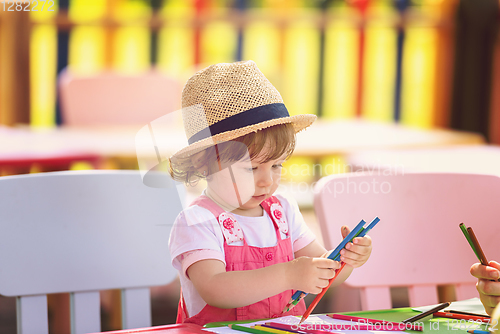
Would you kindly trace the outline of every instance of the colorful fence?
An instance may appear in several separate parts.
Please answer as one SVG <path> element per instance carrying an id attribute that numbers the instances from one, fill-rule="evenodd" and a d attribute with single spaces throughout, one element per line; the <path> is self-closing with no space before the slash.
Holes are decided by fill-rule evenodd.
<path id="1" fill-rule="evenodd" d="M 472 0 L 361 0 L 335 1 L 263 0 L 258 1 L 188 0 L 143 1 L 133 0 L 65 0 L 54 3 L 53 11 L 30 12 L 31 29 L 30 46 L 30 122 L 33 126 L 50 127 L 63 122 L 56 111 L 56 75 L 65 65 L 80 73 L 89 74 L 108 69 L 131 74 L 145 71 L 153 66 L 183 81 L 198 68 L 217 62 L 230 62 L 242 59 L 253 59 L 280 91 L 291 113 L 314 113 L 326 119 L 352 118 L 358 116 L 377 121 L 398 121 L 406 125 L 421 127 L 449 127 L 481 132 L 488 137 L 497 138 L 491 120 L 498 105 L 492 87 L 498 87 L 498 76 L 476 75 L 484 93 L 474 92 L 474 87 L 463 83 L 465 72 L 476 71 L 473 62 L 481 61 L 484 71 L 494 72 L 495 33 L 498 26 L 498 0 L 485 0 L 483 5 L 474 4 Z M 479 56 L 455 56 L 456 51 L 469 47 L 470 42 L 463 30 L 464 24 L 477 24 L 476 33 L 490 36 Z M 478 126 L 471 125 L 464 114 L 479 114 Z M 465 110 L 468 101 L 480 101 L 489 100 Z M 487 27 L 469 18 L 484 17 Z M 485 12 L 493 10 L 497 17 L 486 17 Z M 475 96 L 467 101 L 467 94 Z"/>

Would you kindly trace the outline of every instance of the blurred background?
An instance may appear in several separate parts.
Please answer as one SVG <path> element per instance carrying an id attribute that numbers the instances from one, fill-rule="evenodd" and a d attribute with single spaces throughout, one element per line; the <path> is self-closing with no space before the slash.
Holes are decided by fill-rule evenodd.
<path id="1" fill-rule="evenodd" d="M 97 121 L 105 112 L 90 104 L 86 120 L 77 107 L 113 96 L 115 102 L 127 99 L 127 89 L 98 96 L 81 94 L 77 97 L 64 85 L 73 80 L 103 78 L 110 83 L 117 78 L 144 79 L 143 88 L 159 78 L 170 85 L 168 91 L 161 91 L 172 110 L 179 108 L 181 86 L 195 71 L 214 63 L 252 59 L 280 92 L 291 114 L 313 113 L 325 124 L 343 121 L 357 121 L 400 126 L 417 131 L 448 131 L 452 133 L 473 133 L 469 143 L 465 138 L 460 144 L 500 144 L 500 44 L 497 39 L 500 14 L 498 0 L 188 0 L 53 0 L 36 2 L 2 1 L 0 12 L 0 175 L 70 169 L 107 168 L 138 168 L 136 155 L 118 151 L 106 154 L 98 150 L 105 132 L 109 141 L 121 138 L 114 125 L 126 123 L 136 132 L 140 127 L 165 113 L 160 102 L 158 114 L 127 122 L 128 114 L 117 114 L 101 122 Z M 153 324 L 174 323 L 180 287 L 176 283 L 153 289 Z M 303 154 L 291 159 L 287 164 L 306 169 L 332 163 L 342 166 L 349 164 L 344 155 L 327 151 L 313 156 Z M 0 296 L 0 333 L 15 333 L 15 299 Z M 114 293 L 103 294 L 103 329 L 118 329 L 120 323 L 113 314 Z M 288 173 L 288 181 L 311 183 L 321 175 L 297 171 Z M 302 204 L 307 222 L 319 233 L 310 201 Z M 350 311 L 349 306 L 333 305 L 326 298 L 316 311 Z M 49 297 L 49 306 L 67 302 L 67 295 Z M 100 132 L 90 137 L 77 136 L 79 127 Z M 56 325 L 65 320 L 51 319 L 51 333 L 66 333 Z M 97 136 L 96 151 L 79 145 Z M 56 145 L 76 140 L 74 152 Z M 109 131 L 101 127 L 105 122 L 115 130 Z M 99 81 L 90 81 L 90 87 L 99 87 Z M 333 167 L 329 173 L 346 170 Z M 394 306 L 404 306 L 405 297 Z"/>
<path id="2" fill-rule="evenodd" d="M 492 121 L 498 106 L 498 52 L 496 40 L 498 24 L 498 2 L 493 0 L 472 1 L 446 0 L 302 0 L 217 0 L 68 0 L 64 1 L 40 1 L 37 11 L 21 12 L 4 4 L 1 12 L 1 91 L 0 120 L 2 125 L 28 124 L 34 127 L 52 127 L 65 123 L 58 106 L 56 83 L 59 73 L 66 67 L 79 74 L 90 75 L 106 70 L 127 74 L 137 74 L 154 68 L 182 82 L 197 69 L 213 63 L 252 59 L 279 90 L 292 113 L 313 113 L 324 119 L 363 117 L 370 120 L 401 123 L 405 125 L 424 128 L 441 127 L 479 132 L 493 142 L 500 142 Z"/>

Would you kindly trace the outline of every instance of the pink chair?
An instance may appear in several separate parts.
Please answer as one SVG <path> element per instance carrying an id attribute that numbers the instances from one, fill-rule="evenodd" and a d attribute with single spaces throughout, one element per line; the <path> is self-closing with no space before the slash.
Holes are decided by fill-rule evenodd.
<path id="1" fill-rule="evenodd" d="M 369 234 L 373 241 L 373 250 L 369 261 L 363 266 L 355 270 L 345 283 L 349 286 L 360 288 L 362 310 L 386 309 L 391 308 L 390 287 L 408 287 L 410 307 L 438 304 L 437 285 L 454 285 L 457 301 L 478 296 L 475 286 L 476 279 L 469 274 L 470 265 L 478 261 L 459 228 L 460 221 L 473 228 L 488 259 L 500 260 L 500 225 L 498 221 L 500 214 L 500 178 L 492 175 L 466 174 L 425 173 L 385 176 L 380 173 L 372 175 L 355 173 L 329 176 L 320 180 L 315 187 L 314 204 L 326 249 L 333 249 L 341 240 L 340 227 L 345 224 L 352 228 L 362 219 L 369 222 L 377 215 L 381 220 Z"/>
<path id="2" fill-rule="evenodd" d="M 77 76 L 67 69 L 60 74 L 59 83 L 60 95 L 64 124 L 72 126 L 107 125 L 143 125 L 180 108 L 182 84 L 177 80 L 171 78 L 157 71 L 152 71 L 139 75 L 130 76 L 109 72 L 91 76 Z"/>

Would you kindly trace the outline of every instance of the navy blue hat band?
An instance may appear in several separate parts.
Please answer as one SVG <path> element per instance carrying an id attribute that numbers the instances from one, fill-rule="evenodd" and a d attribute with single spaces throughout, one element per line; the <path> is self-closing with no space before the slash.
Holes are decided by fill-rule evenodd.
<path id="1" fill-rule="evenodd" d="M 271 104 L 260 106 L 234 115 L 220 121 L 206 128 L 199 131 L 188 139 L 188 143 L 192 144 L 198 141 L 221 133 L 238 129 L 248 126 L 257 124 L 279 118 L 289 117 L 288 111 L 283 103 L 275 103 Z"/>

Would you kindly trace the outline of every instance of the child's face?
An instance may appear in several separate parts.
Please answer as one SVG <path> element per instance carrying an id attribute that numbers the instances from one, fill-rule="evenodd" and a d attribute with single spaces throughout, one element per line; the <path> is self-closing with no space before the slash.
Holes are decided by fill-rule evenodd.
<path id="1" fill-rule="evenodd" d="M 251 161 L 247 156 L 239 161 L 230 163 L 221 163 L 222 170 L 213 174 L 207 179 L 209 195 L 221 204 L 225 206 L 225 209 L 241 215 L 257 216 L 263 214 L 259 204 L 267 198 L 273 195 L 280 183 L 282 164 L 286 157 L 282 157 L 262 163 L 262 158 L 266 155 L 268 148 L 264 147 L 264 151 Z M 216 164 L 212 170 L 218 170 L 219 168 Z"/>

